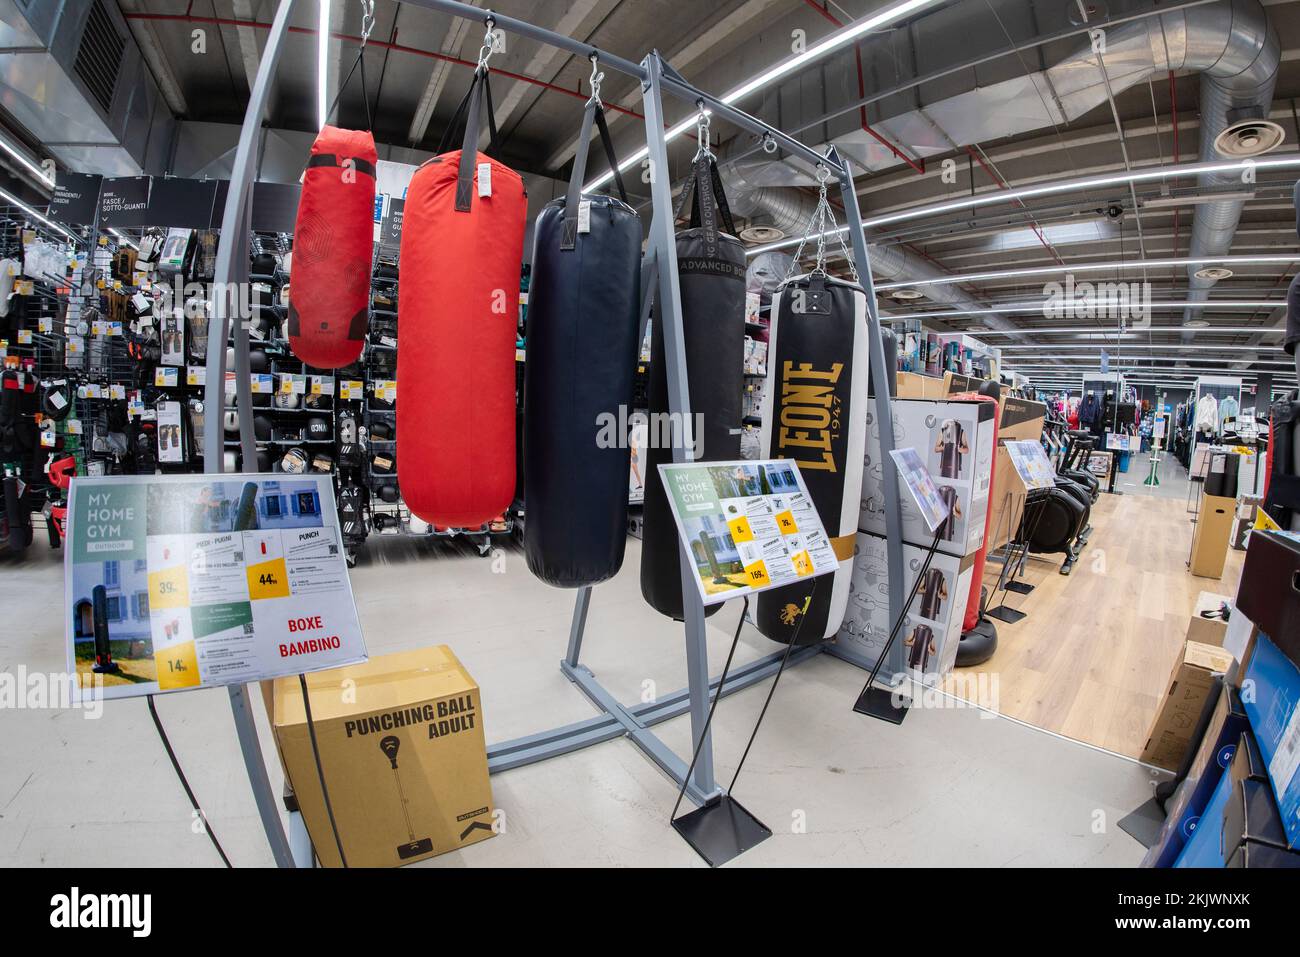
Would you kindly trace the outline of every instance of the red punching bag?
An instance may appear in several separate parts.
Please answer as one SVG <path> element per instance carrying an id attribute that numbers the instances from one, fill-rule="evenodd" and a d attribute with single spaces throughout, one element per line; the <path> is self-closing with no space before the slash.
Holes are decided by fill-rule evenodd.
<path id="1" fill-rule="evenodd" d="M 288 314 L 288 335 L 292 352 L 308 366 L 331 370 L 349 365 L 361 356 L 368 320 L 377 153 L 371 132 L 346 130 L 326 125 L 317 136 L 306 168 L 296 222 Z"/>
<path id="2" fill-rule="evenodd" d="M 991 534 L 992 502 L 986 510 L 984 540 L 975 557 L 971 585 L 963 625 L 963 633 L 969 632 L 979 624 L 983 586 L 983 576 Z M 996 465 L 996 452 L 998 448 L 998 415 L 995 410 L 992 446 L 994 453 L 993 459 L 990 464 L 989 489 L 993 488 L 994 472 Z M 997 404 L 998 400 L 988 395 L 977 393 L 964 393 L 949 398 L 962 400 L 975 399 Z"/>
<path id="3" fill-rule="evenodd" d="M 486 93 L 490 121 L 492 108 L 485 69 L 477 70 L 468 93 L 469 112 L 462 150 L 439 154 L 416 170 L 407 191 L 400 254 L 399 339 L 397 373 L 398 480 L 402 497 L 414 515 L 435 526 L 477 528 L 503 512 L 512 503 L 515 487 L 515 344 L 527 198 L 520 174 L 477 151 L 480 97 Z M 466 107 L 463 99 L 449 129 L 454 129 Z"/>

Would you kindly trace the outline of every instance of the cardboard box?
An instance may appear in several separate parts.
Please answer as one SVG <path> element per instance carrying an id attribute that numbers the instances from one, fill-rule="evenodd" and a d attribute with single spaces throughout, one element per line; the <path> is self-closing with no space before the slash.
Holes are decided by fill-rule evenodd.
<path id="1" fill-rule="evenodd" d="M 903 658 L 912 677 L 939 678 L 951 671 L 955 661 L 971 586 L 974 558 L 949 556 L 936 551 L 925 581 L 915 599 L 895 644 L 903 646 Z M 873 663 L 883 650 L 892 626 L 889 610 L 886 540 L 882 537 L 860 532 L 857 536 L 847 611 L 835 641 Z M 904 598 L 910 592 L 928 549 L 904 545 Z"/>
<path id="2" fill-rule="evenodd" d="M 1189 749 L 1193 746 L 1192 735 L 1211 689 L 1213 675 L 1226 673 L 1233 660 L 1230 654 L 1215 646 L 1188 641 L 1176 662 L 1166 685 L 1166 690 L 1150 729 L 1141 757 L 1143 762 L 1170 770 L 1177 770 Z"/>
<path id="3" fill-rule="evenodd" d="M 976 551 L 983 545 L 993 453 L 993 430 L 996 407 L 991 401 L 940 401 L 911 399 L 892 402 L 894 442 L 896 448 L 914 447 L 928 468 L 941 494 L 948 496 L 954 507 L 938 550 L 961 558 Z M 883 470 L 896 470 L 895 462 L 880 460 L 880 430 L 874 407 L 868 408 L 862 498 L 858 528 L 876 535 L 885 535 Z M 904 542 L 927 549 L 934 536 L 900 478 L 900 497 Z"/>
<path id="4" fill-rule="evenodd" d="M 909 372 L 898 372 L 896 378 L 896 398 L 917 399 L 940 399 L 946 396 L 944 380 L 935 376 Z"/>
<path id="5" fill-rule="evenodd" d="M 1187 630 L 1187 640 L 1223 648 L 1228 626 L 1228 622 L 1221 618 L 1206 618 L 1201 615 L 1202 611 L 1217 612 L 1225 603 L 1231 606 L 1232 602 L 1230 597 L 1202 590 L 1198 596 Z"/>
<path id="6" fill-rule="evenodd" d="M 1296 663 L 1300 663 L 1300 540 L 1284 532 L 1256 531 L 1251 533 L 1237 595 L 1237 611 L 1247 617 L 1275 642 Z"/>
<path id="7" fill-rule="evenodd" d="M 1216 579 L 1221 578 L 1226 559 L 1235 511 L 1235 499 L 1226 497 L 1203 495 L 1195 527 L 1190 568 L 1192 575 Z"/>
<path id="8" fill-rule="evenodd" d="M 1243 695 L 1244 708 L 1254 731 L 1280 813 L 1290 848 L 1300 849 L 1300 670 L 1268 636 L 1259 634 L 1244 670 Z"/>
<path id="9" fill-rule="evenodd" d="M 1037 440 L 1041 438 L 1047 410 L 1046 404 L 1005 394 L 1000 401 L 1001 411 L 999 426 L 999 441 L 1006 439 L 1014 440 L 1027 439 Z"/>
<path id="10" fill-rule="evenodd" d="M 493 815 L 479 689 L 448 647 L 441 646 L 371 658 L 368 663 L 309 674 L 307 680 L 320 759 L 341 842 L 350 867 L 393 867 L 467 846 L 493 836 Z M 299 680 L 296 676 L 275 681 L 273 729 L 278 746 L 317 855 L 324 866 L 337 867 L 341 862 L 325 805 L 305 716 Z"/>
<path id="11" fill-rule="evenodd" d="M 969 392 L 977 392 L 988 380 L 973 376 L 947 371 L 944 375 L 944 397 Z"/>
<path id="12" fill-rule="evenodd" d="M 1157 840 L 1149 849 L 1142 862 L 1142 867 L 1171 867 L 1193 833 L 1225 771 L 1230 764 L 1242 735 L 1249 731 L 1250 726 L 1239 695 L 1235 689 L 1225 684 L 1222 693 L 1217 698 L 1212 715 L 1188 769 L 1187 775 L 1166 805 L 1167 816 Z"/>

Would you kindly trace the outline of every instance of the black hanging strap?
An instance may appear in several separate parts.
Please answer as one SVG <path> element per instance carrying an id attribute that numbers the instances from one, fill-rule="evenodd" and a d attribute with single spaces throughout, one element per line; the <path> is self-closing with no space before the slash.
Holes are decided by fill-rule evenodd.
<path id="1" fill-rule="evenodd" d="M 735 227 L 714 157 L 710 155 L 699 155 L 694 162 L 692 172 L 679 196 L 674 212 L 674 222 L 680 218 L 688 200 L 692 202 L 690 228 L 704 228 L 706 249 L 710 255 L 715 254 L 718 240 L 718 218 L 720 214 L 723 228 L 731 235 L 736 235 Z"/>
<path id="2" fill-rule="evenodd" d="M 326 122 L 334 115 L 342 96 L 355 72 L 360 68 L 360 76 L 361 88 L 366 114 L 366 130 L 373 130 L 373 123 L 365 74 L 364 63 L 365 44 L 363 42 L 358 51 L 357 56 L 345 79 L 340 85 L 337 93 L 326 114 Z"/>
<path id="3" fill-rule="evenodd" d="M 486 100 L 490 138 L 488 154 L 496 152 L 498 137 L 488 71 L 483 67 L 476 70 L 465 99 L 459 104 L 451 122 L 439 144 L 438 153 L 444 153 L 451 133 L 465 113 L 465 128 L 458 170 L 455 210 L 467 213 L 471 208 L 475 169 L 478 152 L 477 146 L 480 132 L 480 116 L 482 101 Z"/>
<path id="4" fill-rule="evenodd" d="M 565 201 L 565 209 L 560 247 L 562 251 L 576 249 L 582 183 L 585 177 L 593 122 L 599 131 L 610 166 L 615 175 L 616 184 L 622 200 L 627 202 L 627 196 L 621 176 L 618 172 L 617 160 L 604 116 L 602 105 L 593 98 L 587 102 Z"/>

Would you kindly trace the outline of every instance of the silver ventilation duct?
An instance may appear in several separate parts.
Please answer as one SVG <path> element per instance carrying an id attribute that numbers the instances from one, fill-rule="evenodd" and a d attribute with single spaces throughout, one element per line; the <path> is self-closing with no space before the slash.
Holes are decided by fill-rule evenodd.
<path id="1" fill-rule="evenodd" d="M 1265 152 L 1280 143 L 1280 129 L 1267 121 L 1279 60 L 1279 43 L 1259 0 L 1227 0 L 1148 17 L 1105 30 L 1096 50 L 1091 39 L 1048 70 L 975 89 L 892 117 L 872 120 L 875 129 L 919 158 L 946 154 L 961 146 L 1067 124 L 1107 101 L 1107 80 L 1116 94 L 1170 71 L 1201 72 L 1201 159 L 1240 158 Z M 724 165 L 734 208 L 743 215 L 760 216 L 762 224 L 795 236 L 805 230 L 814 202 L 808 195 L 783 187 L 815 185 L 810 174 L 787 159 L 758 181 L 756 169 L 764 157 L 757 155 Z M 1243 200 L 1228 200 L 1197 205 L 1192 228 L 1191 254 L 1199 257 L 1226 254 L 1240 218 Z M 921 279 L 940 271 L 923 259 L 896 247 L 872 247 L 874 274 L 893 279 Z M 861 167 L 878 171 L 898 165 L 902 161 L 863 130 L 836 137 L 835 145 Z M 922 287 L 927 297 L 939 303 L 964 295 L 950 286 Z M 1206 299 L 1215 278 L 1193 276 L 1189 299 Z M 1201 177 L 1201 186 L 1211 188 L 1229 185 L 1222 175 Z M 1005 321 L 993 315 L 989 324 L 999 329 Z M 732 154 L 750 149 L 747 142 Z"/>

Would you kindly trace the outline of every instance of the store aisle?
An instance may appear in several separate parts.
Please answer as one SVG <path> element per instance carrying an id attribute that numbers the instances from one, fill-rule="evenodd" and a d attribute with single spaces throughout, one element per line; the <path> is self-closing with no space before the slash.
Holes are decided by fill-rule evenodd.
<path id="1" fill-rule="evenodd" d="M 827 655 L 787 672 L 742 776 L 737 797 L 775 831 L 775 837 L 739 860 L 738 865 L 1135 865 L 1143 850 L 1114 823 L 1148 797 L 1155 776 L 1138 764 L 940 699 L 936 707 L 915 709 L 898 728 L 851 713 L 864 673 Z M 217 857 L 196 824 L 140 700 L 109 702 L 99 721 L 71 711 L 17 710 L 6 714 L 6 759 L 0 763 L 0 863 L 61 865 L 215 865 Z M 435 643 L 449 643 L 481 685 L 488 741 L 497 741 L 593 715 L 593 709 L 559 672 L 574 595 L 535 581 L 517 551 L 480 559 L 471 551 L 401 541 L 375 542 L 353 574 L 361 619 L 371 654 Z M 494 777 L 495 800 L 506 812 L 506 834 L 420 866 L 556 864 L 700 866 L 699 858 L 666 826 L 675 790 L 630 743 L 618 740 Z M 237 748 L 225 691 L 214 689 L 161 697 L 157 706 L 214 828 L 238 866 L 270 863 Z M 677 689 L 685 680 L 681 628 L 646 609 L 638 589 L 639 543 L 631 542 L 624 570 L 594 595 L 584 659 L 606 685 L 625 702 Z M 62 575 L 58 556 L 38 548 L 26 562 L 0 565 L 0 601 L 21 610 L 0 634 L 0 669 L 62 670 Z M 724 700 L 715 722 L 718 779 L 726 782 L 767 692 L 761 685 Z M 716 669 L 723 661 L 740 608 L 735 605 L 710 620 L 710 655 Z M 679 753 L 688 749 L 689 723 L 680 718 L 658 729 Z M 776 646 L 747 629 L 738 660 L 770 653 Z M 264 726 L 262 741 L 277 788 L 281 776 Z"/>
<path id="2" fill-rule="evenodd" d="M 1030 560 L 1025 580 L 1036 587 L 1029 596 L 1006 595 L 1006 604 L 1029 615 L 1018 624 L 997 623 L 1000 647 L 992 659 L 976 668 L 958 670 L 950 688 L 976 674 L 997 675 L 1002 713 L 1045 729 L 1134 758 L 1140 754 L 1171 669 L 1186 636 L 1187 624 L 1201 590 L 1235 596 L 1245 553 L 1230 550 L 1221 580 L 1194 577 L 1186 568 L 1194 529 L 1183 497 L 1104 493 L 1092 510 L 1093 533 L 1070 577 L 1059 575 L 1060 555 Z M 984 580 L 992 589 L 1001 567 L 990 561 Z"/>

